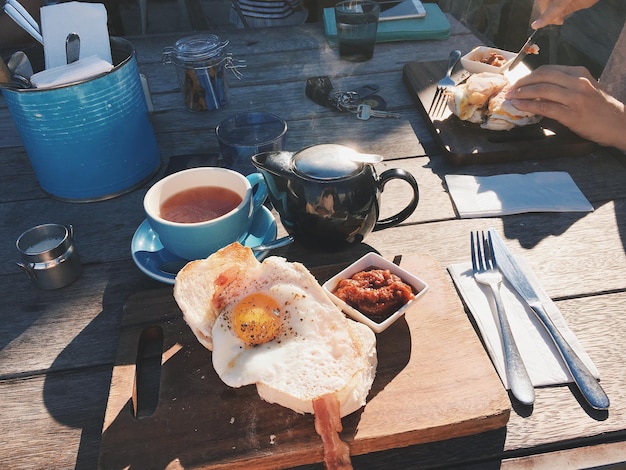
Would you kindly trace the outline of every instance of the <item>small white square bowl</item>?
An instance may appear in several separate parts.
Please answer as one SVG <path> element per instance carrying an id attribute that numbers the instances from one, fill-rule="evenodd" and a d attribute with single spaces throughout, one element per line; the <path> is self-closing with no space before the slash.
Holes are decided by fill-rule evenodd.
<path id="1" fill-rule="evenodd" d="M 370 252 L 359 259 L 323 284 L 323 287 L 332 301 L 345 313 L 355 320 L 361 322 L 369 327 L 376 333 L 381 333 L 402 316 L 406 310 L 421 298 L 425 294 L 428 289 L 428 285 L 423 281 L 399 266 L 389 261 L 376 253 Z M 358 272 L 368 269 L 375 268 L 386 269 L 399 277 L 406 283 L 412 286 L 415 294 L 415 297 L 382 322 L 376 322 L 367 316 L 340 299 L 332 293 L 335 289 L 338 283 L 343 279 L 349 278 Z"/>
<path id="2" fill-rule="evenodd" d="M 507 63 L 515 57 L 516 53 L 486 46 L 478 46 L 460 59 L 462 65 L 468 72 L 473 73 L 489 72 L 492 73 L 504 73 L 508 68 Z M 493 52 L 502 55 L 506 61 L 503 66 L 499 67 L 480 62 L 481 59 L 489 56 Z"/>

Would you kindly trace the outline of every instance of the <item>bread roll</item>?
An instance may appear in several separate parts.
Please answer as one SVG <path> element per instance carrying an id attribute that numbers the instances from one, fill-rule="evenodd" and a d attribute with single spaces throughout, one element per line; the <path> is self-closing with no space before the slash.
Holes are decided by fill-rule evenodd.
<path id="1" fill-rule="evenodd" d="M 452 112 L 461 120 L 479 124 L 482 128 L 490 130 L 509 130 L 517 126 L 525 126 L 539 122 L 542 117 L 521 111 L 512 105 L 510 101 L 504 98 L 509 81 L 504 75 L 485 72 L 471 75 L 466 82 L 457 85 L 448 97 L 448 105 Z"/>
<path id="2" fill-rule="evenodd" d="M 489 102 L 486 120 L 481 127 L 491 130 L 509 130 L 517 126 L 524 126 L 536 123 L 541 120 L 541 116 L 519 110 L 512 105 L 510 101 L 505 99 L 506 91 L 502 91 L 491 98 Z"/>

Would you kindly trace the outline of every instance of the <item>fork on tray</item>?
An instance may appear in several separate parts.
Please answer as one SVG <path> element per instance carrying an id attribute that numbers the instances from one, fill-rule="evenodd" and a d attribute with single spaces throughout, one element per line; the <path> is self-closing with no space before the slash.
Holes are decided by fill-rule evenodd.
<path id="1" fill-rule="evenodd" d="M 473 275 L 476 281 L 489 287 L 494 298 L 496 307 L 498 323 L 502 343 L 507 381 L 512 394 L 520 402 L 526 405 L 532 405 L 535 397 L 534 389 L 515 342 L 504 308 L 500 293 L 500 287 L 502 280 L 502 275 L 498 269 L 494 253 L 492 249 L 491 234 L 486 237 L 484 233 L 470 232 L 471 242 L 471 252 Z"/>
<path id="2" fill-rule="evenodd" d="M 446 107 L 447 95 L 447 91 L 456 85 L 454 81 L 451 77 L 451 73 L 461 56 L 461 50 L 454 50 L 450 52 L 448 60 L 448 66 L 446 74 L 437 84 L 437 88 L 430 107 L 428 111 L 428 115 L 434 118 L 439 117 L 442 115 Z"/>

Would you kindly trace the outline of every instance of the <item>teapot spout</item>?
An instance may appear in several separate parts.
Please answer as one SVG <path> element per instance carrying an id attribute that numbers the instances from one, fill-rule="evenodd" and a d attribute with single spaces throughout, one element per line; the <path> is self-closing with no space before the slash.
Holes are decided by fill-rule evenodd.
<path id="1" fill-rule="evenodd" d="M 271 151 L 257 154 L 252 157 L 252 163 L 262 172 L 268 172 L 276 176 L 288 177 L 293 173 L 291 167 L 291 161 L 293 156 L 293 152 L 283 151 Z"/>
<path id="2" fill-rule="evenodd" d="M 257 169 L 261 172 L 266 182 L 268 190 L 268 195 L 271 202 L 280 215 L 282 222 L 290 213 L 290 202 L 294 199 L 289 187 L 294 175 L 291 164 L 293 153 L 286 151 L 272 151 L 257 154 L 252 157 L 252 162 Z"/>

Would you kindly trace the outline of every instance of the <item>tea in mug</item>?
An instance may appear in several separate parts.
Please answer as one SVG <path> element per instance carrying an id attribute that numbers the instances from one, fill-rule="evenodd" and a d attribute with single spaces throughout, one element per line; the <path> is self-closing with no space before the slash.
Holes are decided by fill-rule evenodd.
<path id="1" fill-rule="evenodd" d="M 227 188 L 214 186 L 206 186 L 187 189 L 175 194 L 164 201 L 160 207 L 160 217 L 171 222 L 182 223 L 195 223 L 208 221 L 223 216 L 237 207 L 242 201 L 242 197 L 237 193 Z"/>

